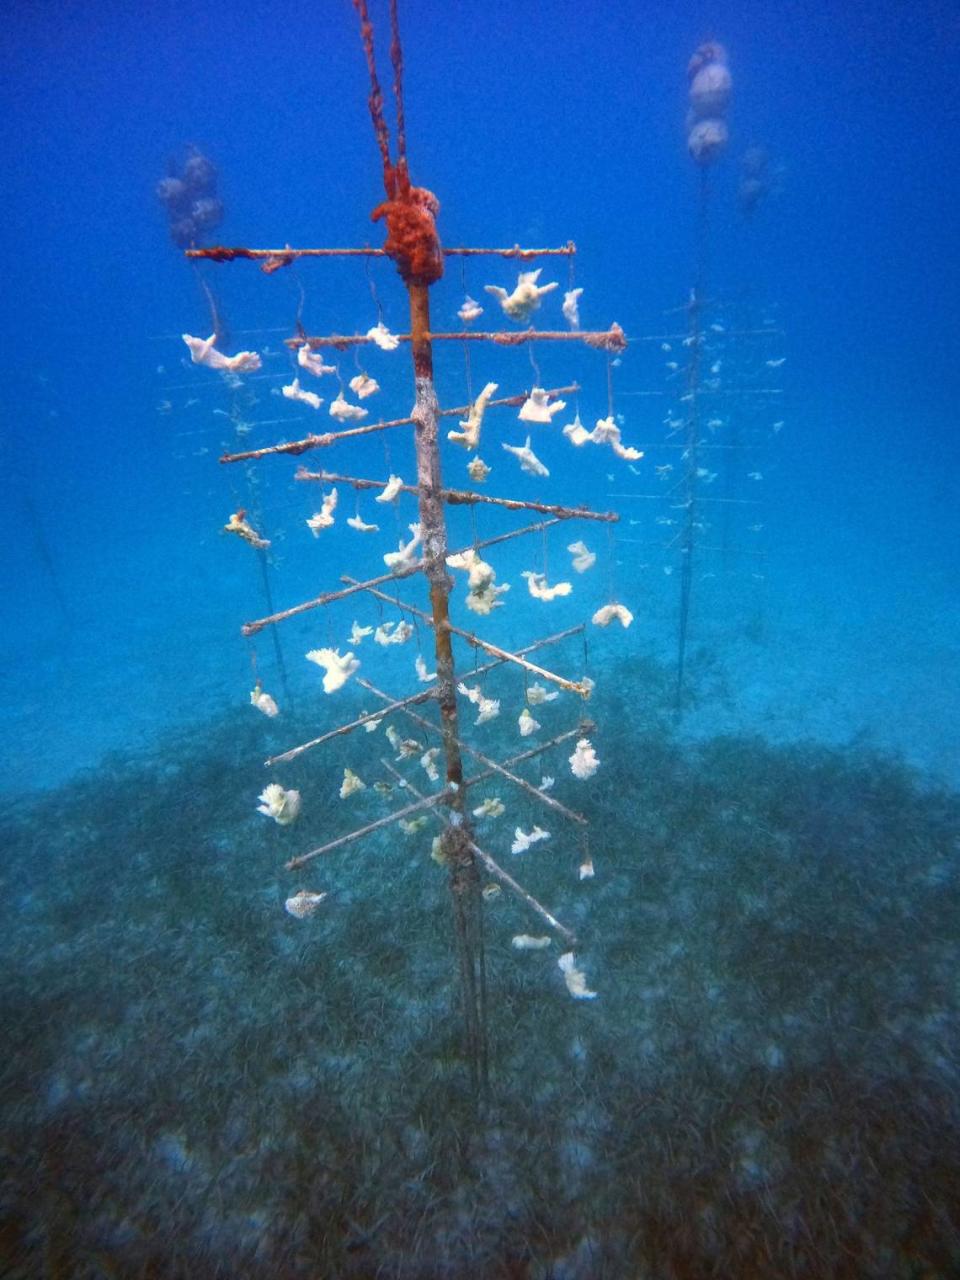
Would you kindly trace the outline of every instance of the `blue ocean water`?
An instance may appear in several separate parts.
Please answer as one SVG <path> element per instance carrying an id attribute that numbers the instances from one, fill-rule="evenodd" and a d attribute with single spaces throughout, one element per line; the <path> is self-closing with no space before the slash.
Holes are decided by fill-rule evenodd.
<path id="1" fill-rule="evenodd" d="M 500 408 L 483 425 L 489 494 L 617 512 L 618 523 L 569 523 L 490 548 L 505 605 L 485 619 L 464 612 L 462 574 L 452 597 L 457 623 L 508 649 L 583 623 L 612 599 L 633 611 L 631 628 L 588 629 L 536 658 L 597 692 L 531 708 L 551 735 L 590 715 L 601 766 L 594 780 L 571 779 L 565 746 L 523 768 L 531 787 L 556 774 L 556 800 L 591 818 L 594 880 L 577 878 L 587 848 L 557 812 L 522 791 L 477 836 L 573 933 L 595 1002 L 570 999 L 551 951 L 516 953 L 510 938 L 542 927 L 507 890 L 485 903 L 493 1093 L 479 1119 L 466 1097 L 444 868 L 429 859 L 431 834 L 379 831 L 296 880 L 283 862 L 387 811 L 372 786 L 385 740 L 357 732 L 272 773 L 261 762 L 377 704 L 356 682 L 327 698 L 305 653 L 399 616 L 390 603 L 355 597 L 244 639 L 239 625 L 374 573 L 417 515 L 412 495 L 385 509 L 341 481 L 336 525 L 313 540 L 303 522 L 320 507 L 320 486 L 294 480 L 297 466 L 414 482 L 413 441 L 405 427 L 303 455 L 221 467 L 218 455 L 327 429 L 330 418 L 279 394 L 295 371 L 290 335 L 408 328 L 406 295 L 389 261 L 305 260 L 267 275 L 250 263 L 189 265 L 171 238 L 155 185 L 196 148 L 216 165 L 226 213 L 212 240 L 258 247 L 381 245 L 368 214 L 384 196 L 356 15 L 346 0 L 314 11 L 288 3 L 197 11 L 179 2 L 160 8 L 36 4 L 7 13 L 2 36 L 6 310 L 1 356 L 7 515 L 2 581 L 9 920 L 5 946 L 1 1275 L 956 1275 L 956 1051 L 956 923 L 960 689 L 955 336 L 959 16 L 952 4 L 601 6 L 401 5 L 410 172 L 438 195 L 444 245 L 577 247 L 575 258 L 540 257 L 543 328 L 562 329 L 561 294 L 580 286 L 583 327 L 624 326 L 629 345 L 617 359 L 575 344 L 443 344 L 435 359 L 441 406 L 464 405 L 490 380 L 506 395 L 578 383 L 556 425 L 529 428 L 548 477 L 526 475 L 501 444 L 522 445 L 528 429 Z M 729 144 L 704 184 L 685 147 L 686 61 L 704 39 L 724 42 L 733 79 Z M 683 708 L 674 707 L 691 351 L 699 350 L 702 429 Z M 432 293 L 434 329 L 456 330 L 465 293 L 507 328 L 485 286 L 514 287 L 515 261 L 453 258 Z M 477 729 L 461 703 L 467 743 L 500 759 L 523 749 L 515 723 L 531 682 L 501 669 L 483 683 L 502 717 Z M 404 647 L 356 646 L 363 676 L 397 699 L 416 690 L 415 654 L 433 670 L 432 637 L 422 623 Z M 382 384 L 370 418 L 406 416 L 414 393 L 407 351 L 334 354 L 345 382 L 363 367 Z M 214 296 L 226 349 L 260 352 L 262 370 L 233 382 L 191 363 L 180 334 L 209 335 Z M 577 411 L 588 428 L 609 413 L 645 458 L 630 466 L 606 448 L 573 448 L 558 430 Z M 452 508 L 451 547 L 495 537 L 538 516 Z M 287 829 L 255 813 L 267 780 L 302 791 L 303 818 Z M 769 191 L 749 216 L 737 204 L 745 150 L 768 152 Z M 240 507 L 272 543 L 266 558 L 221 529 Z M 282 904 L 298 887 L 332 893 L 322 916 L 293 920 Z M 574 583 L 568 597 L 534 601 L 522 572 Z M 548 825 L 552 840 L 513 860 L 511 831 Z M 382 82 L 389 92 L 387 6 L 373 10 Z M 445 480 L 467 486 L 464 451 L 443 445 Z M 256 678 L 281 705 L 275 721 L 248 705 Z M 582 536 L 598 564 L 576 575 L 567 546 Z M 338 801 L 345 766 L 367 777 L 367 793 Z M 691 347 L 690 289 L 700 279 L 702 343 Z M 346 527 L 353 513 L 381 526 L 373 536 Z M 424 607 L 424 587 L 405 584 L 395 594 Z M 465 680 L 481 659 L 457 647 Z M 309 384 L 331 401 L 337 378 Z"/>

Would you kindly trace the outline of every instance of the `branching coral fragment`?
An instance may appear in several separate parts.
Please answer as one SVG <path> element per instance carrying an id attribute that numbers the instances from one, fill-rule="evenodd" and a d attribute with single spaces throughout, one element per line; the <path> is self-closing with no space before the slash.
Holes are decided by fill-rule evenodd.
<path id="1" fill-rule="evenodd" d="M 528 320 L 531 314 L 540 307 L 542 297 L 558 287 L 556 281 L 540 287 L 537 283 L 542 270 L 540 268 L 530 272 L 522 272 L 518 274 L 518 282 L 512 293 L 508 295 L 506 290 L 500 286 L 486 285 L 485 290 L 497 299 L 504 313 L 508 318 L 520 322 Z"/>

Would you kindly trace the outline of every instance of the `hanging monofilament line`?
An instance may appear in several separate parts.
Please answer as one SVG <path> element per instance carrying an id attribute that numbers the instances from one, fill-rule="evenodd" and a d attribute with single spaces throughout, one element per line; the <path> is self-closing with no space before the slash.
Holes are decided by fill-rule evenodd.
<path id="1" fill-rule="evenodd" d="M 361 22 L 361 34 L 371 81 L 370 111 L 384 167 L 385 202 L 373 212 L 373 220 L 387 220 L 386 252 L 394 259 L 409 295 L 411 347 L 415 380 L 414 424 L 420 525 L 433 626 L 438 703 L 448 788 L 452 790 L 450 822 L 441 837 L 441 855 L 448 867 L 460 974 L 466 1049 L 474 1097 L 480 1100 L 486 1089 L 488 1070 L 486 1014 L 486 983 L 480 883 L 468 813 L 465 805 L 454 664 L 449 621 L 450 581 L 446 571 L 447 541 L 438 438 L 439 406 L 433 382 L 433 362 L 430 335 L 429 286 L 443 275 L 443 259 L 433 218 L 439 207 L 431 192 L 411 186 L 407 166 L 402 81 L 402 53 L 396 0 L 390 0 L 391 48 L 397 116 L 397 165 L 392 164 L 374 51 L 373 32 L 365 0 L 353 0 Z"/>

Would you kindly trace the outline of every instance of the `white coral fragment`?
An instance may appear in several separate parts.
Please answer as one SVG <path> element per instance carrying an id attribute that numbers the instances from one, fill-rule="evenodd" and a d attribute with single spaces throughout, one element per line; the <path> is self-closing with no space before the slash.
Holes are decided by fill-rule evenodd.
<path id="1" fill-rule="evenodd" d="M 296 894 L 286 899 L 284 906 L 287 913 L 298 919 L 305 919 L 313 915 L 317 909 L 329 894 L 325 892 L 318 893 L 305 890 L 301 890 Z"/>
<path id="2" fill-rule="evenodd" d="M 570 995 L 577 999 L 595 999 L 598 993 L 587 988 L 585 973 L 576 968 L 575 956 L 574 952 L 566 952 L 558 958 L 558 966 L 563 974 L 566 985 Z"/>
<path id="3" fill-rule="evenodd" d="M 405 835 L 413 835 L 420 831 L 426 824 L 428 820 L 427 815 L 421 815 L 412 819 L 400 819 L 398 825 Z"/>
<path id="4" fill-rule="evenodd" d="M 395 573 L 400 573 L 415 568 L 418 563 L 416 552 L 421 543 L 421 527 L 418 522 L 407 526 L 412 536 L 409 542 L 400 541 L 398 545 L 398 551 L 384 554 L 383 559 L 385 565 Z"/>
<path id="5" fill-rule="evenodd" d="M 264 691 L 258 682 L 250 694 L 250 704 L 270 718 L 275 718 L 279 713 L 279 709 L 273 697 Z"/>
<path id="6" fill-rule="evenodd" d="M 575 751 L 569 758 L 570 769 L 576 778 L 583 780 L 589 779 L 595 774 L 599 766 L 599 761 L 588 738 L 580 738 L 577 743 Z"/>
<path id="7" fill-rule="evenodd" d="M 468 687 L 464 682 L 460 682 L 457 687 L 459 693 L 464 696 L 477 707 L 479 714 L 474 724 L 480 725 L 497 717 L 500 712 L 500 700 L 486 698 L 478 686 Z"/>
<path id="8" fill-rule="evenodd" d="M 548 392 L 541 387 L 534 387 L 521 408 L 518 416 L 521 421 L 550 425 L 554 416 L 566 407 L 566 402 L 559 399 L 550 404 Z"/>
<path id="9" fill-rule="evenodd" d="M 611 603 L 600 608 L 592 615 L 592 624 L 606 628 L 614 620 L 618 620 L 624 628 L 628 628 L 632 623 L 634 616 L 626 606 L 618 603 Z"/>
<path id="10" fill-rule="evenodd" d="M 348 526 L 362 533 L 378 532 L 380 527 L 376 524 L 371 524 L 364 521 L 359 513 L 352 517 L 348 517 L 346 522 Z"/>
<path id="11" fill-rule="evenodd" d="M 368 411 L 360 406 L 351 404 L 346 400 L 341 389 L 336 398 L 329 407 L 329 414 L 339 421 L 350 421 L 361 420 L 368 415 Z"/>
<path id="12" fill-rule="evenodd" d="M 374 634 L 375 643 L 385 647 L 391 645 L 399 645 L 407 642 L 413 634 L 414 630 L 413 625 L 402 620 L 395 623 L 386 622 L 380 625 L 376 630 Z"/>
<path id="13" fill-rule="evenodd" d="M 495 570 L 479 556 L 475 549 L 471 548 L 463 552 L 448 556 L 446 562 L 449 567 L 467 571 L 469 588 L 466 604 L 471 611 L 481 615 L 487 615 L 496 607 L 500 607 L 503 603 L 497 597 L 510 590 L 509 584 L 494 585 L 496 576 Z"/>
<path id="14" fill-rule="evenodd" d="M 518 855 L 527 851 L 533 844 L 550 838 L 550 833 L 535 825 L 530 833 L 526 833 L 519 827 L 515 827 L 514 838 L 511 848 L 511 854 Z"/>
<path id="15" fill-rule="evenodd" d="M 430 683 L 436 679 L 436 672 L 428 672 L 425 661 L 422 656 L 418 654 L 415 660 L 415 670 L 419 682 L 424 683 Z"/>
<path id="16" fill-rule="evenodd" d="M 323 364 L 322 356 L 313 352 L 308 345 L 304 344 L 298 348 L 297 359 L 298 365 L 313 375 L 318 377 L 327 374 L 336 373 L 336 366 Z"/>
<path id="17" fill-rule="evenodd" d="M 286 790 L 278 783 L 270 783 L 258 797 L 260 803 L 257 808 L 258 812 L 272 819 L 280 825 L 288 825 L 295 821 L 300 812 L 301 804 L 300 792 L 294 789 Z"/>
<path id="18" fill-rule="evenodd" d="M 478 806 L 472 810 L 473 816 L 479 819 L 488 818 L 497 818 L 503 815 L 505 811 L 505 807 L 499 797 L 488 797 Z"/>
<path id="19" fill-rule="evenodd" d="M 348 767 L 344 767 L 343 779 L 339 791 L 339 795 L 340 799 L 345 799 L 357 792 L 366 789 L 366 785 L 357 774 Z"/>
<path id="20" fill-rule="evenodd" d="M 182 337 L 190 352 L 192 362 L 218 371 L 238 374 L 256 371 L 261 368 L 261 359 L 258 354 L 248 351 L 242 351 L 229 358 L 216 349 L 216 333 L 205 340 L 184 333 Z"/>
<path id="21" fill-rule="evenodd" d="M 481 484 L 485 483 L 492 469 L 478 456 L 470 460 L 467 466 L 467 471 L 472 481 L 476 484 Z"/>
<path id="22" fill-rule="evenodd" d="M 581 863 L 579 867 L 579 880 L 592 879 L 595 875 L 595 868 L 591 857 L 586 857 Z"/>
<path id="23" fill-rule="evenodd" d="M 342 656 L 338 649 L 322 648 L 309 651 L 306 655 L 307 659 L 324 668 L 323 688 L 325 693 L 330 694 L 340 689 L 361 665 L 351 651 Z"/>
<path id="24" fill-rule="evenodd" d="M 380 390 L 380 385 L 376 379 L 371 377 L 365 373 L 361 372 L 353 377 L 349 383 L 349 387 L 360 399 L 364 399 L 374 394 Z"/>
<path id="25" fill-rule="evenodd" d="M 439 779 L 439 771 L 436 761 L 440 753 L 440 747 L 434 747 L 429 749 L 421 755 L 419 763 L 426 773 L 429 780 L 436 783 Z"/>
<path id="26" fill-rule="evenodd" d="M 572 584 L 566 581 L 557 583 L 552 587 L 548 586 L 545 574 L 524 570 L 521 574 L 527 581 L 529 593 L 533 598 L 549 602 L 558 597 L 568 596 L 572 591 Z"/>
<path id="27" fill-rule="evenodd" d="M 387 327 L 381 322 L 367 330 L 366 337 L 371 340 L 381 349 L 385 351 L 394 351 L 399 345 L 399 338 L 391 333 Z"/>
<path id="28" fill-rule="evenodd" d="M 373 634 L 373 628 L 368 626 L 362 626 L 354 619 L 349 639 L 349 643 L 354 646 L 359 645 L 365 637 Z"/>
<path id="29" fill-rule="evenodd" d="M 290 400 L 306 404 L 318 411 L 323 401 L 322 397 L 313 392 L 307 391 L 302 389 L 298 378 L 294 378 L 292 383 L 282 386 L 281 390 L 284 397 Z"/>
<path id="30" fill-rule="evenodd" d="M 531 705 L 538 705 L 555 700 L 559 697 L 559 691 L 548 692 L 545 686 L 537 682 L 535 682 L 527 688 L 527 702 Z"/>
<path id="31" fill-rule="evenodd" d="M 531 437 L 527 436 L 524 446 L 513 446 L 503 443 L 501 447 L 518 458 L 522 470 L 533 475 L 547 477 L 551 474 L 548 469 L 536 456 L 530 447 Z"/>
<path id="32" fill-rule="evenodd" d="M 643 451 L 630 447 L 624 446 L 621 442 L 621 431 L 612 416 L 602 419 L 598 419 L 591 436 L 593 443 L 598 444 L 609 444 L 618 458 L 630 461 L 636 461 L 644 456 Z"/>
<path id="33" fill-rule="evenodd" d="M 231 514 L 228 522 L 223 527 L 223 531 L 235 534 L 252 546 L 258 549 L 266 549 L 271 545 L 270 540 L 262 537 L 249 523 L 246 519 L 246 512 L 242 509 Z"/>
<path id="34" fill-rule="evenodd" d="M 579 300 L 583 293 L 583 288 L 579 287 L 565 292 L 561 310 L 571 329 L 575 331 L 580 329 Z"/>
<path id="35" fill-rule="evenodd" d="M 323 499 L 320 513 L 316 513 L 305 521 L 314 537 L 318 537 L 321 530 L 333 526 L 335 522 L 333 514 L 337 506 L 338 496 L 337 488 L 333 488 Z"/>
<path id="36" fill-rule="evenodd" d="M 596 554 L 589 551 L 585 544 L 581 539 L 567 547 L 568 552 L 573 556 L 572 566 L 576 572 L 581 574 L 593 567 L 596 561 Z"/>
<path id="37" fill-rule="evenodd" d="M 476 300 L 468 294 L 458 310 L 457 315 L 464 324 L 469 324 L 479 318 L 483 313 L 483 309 Z"/>
<path id="38" fill-rule="evenodd" d="M 587 431 L 580 419 L 579 413 L 576 413 L 573 421 L 562 428 L 563 435 L 569 439 L 574 446 L 579 447 L 592 439 L 591 432 Z"/>
<path id="39" fill-rule="evenodd" d="M 382 493 L 375 498 L 376 502 L 385 504 L 394 500 L 402 489 L 403 485 L 402 478 L 397 475 L 391 474 L 384 488 Z"/>
<path id="40" fill-rule="evenodd" d="M 539 722 L 535 720 L 526 707 L 525 707 L 518 718 L 518 725 L 520 734 L 523 738 L 529 736 L 536 732 L 541 726 Z"/>
<path id="41" fill-rule="evenodd" d="M 529 951 L 542 950 L 548 948 L 551 944 L 551 940 L 549 936 L 535 936 L 523 934 L 512 936 L 511 943 L 512 948 L 518 950 Z"/>
<path id="42" fill-rule="evenodd" d="M 508 295 L 506 290 L 500 286 L 486 285 L 485 290 L 497 299 L 503 312 L 508 318 L 520 322 L 528 320 L 533 311 L 540 307 L 542 297 L 558 287 L 556 281 L 540 287 L 537 283 L 542 270 L 541 268 L 530 272 L 522 272 L 518 274 L 518 282 L 512 293 Z"/>
<path id="43" fill-rule="evenodd" d="M 498 388 L 498 384 L 488 382 L 469 409 L 467 418 L 459 423 L 461 431 L 452 430 L 448 432 L 448 440 L 470 450 L 478 447 L 482 422 L 486 409 L 491 398 Z"/>

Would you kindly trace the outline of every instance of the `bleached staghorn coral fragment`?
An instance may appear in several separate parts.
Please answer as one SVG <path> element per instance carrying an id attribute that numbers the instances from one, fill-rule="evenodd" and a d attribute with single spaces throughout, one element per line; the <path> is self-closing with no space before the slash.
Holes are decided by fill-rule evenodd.
<path id="1" fill-rule="evenodd" d="M 333 526 L 334 522 L 334 512 L 337 506 L 338 496 L 337 488 L 333 488 L 323 498 L 320 512 L 316 513 L 306 521 L 314 537 L 318 537 L 321 530 Z"/>
<path id="2" fill-rule="evenodd" d="M 342 389 L 329 408 L 329 414 L 340 421 L 360 420 L 367 416 L 368 411 L 357 405 L 353 405 L 345 400 Z"/>
<path id="3" fill-rule="evenodd" d="M 538 705 L 555 700 L 559 697 L 559 691 L 548 692 L 545 686 L 537 682 L 535 682 L 527 688 L 527 700 L 530 705 Z"/>
<path id="4" fill-rule="evenodd" d="M 408 543 L 399 542 L 397 552 L 388 553 L 383 556 L 384 563 L 392 572 L 397 573 L 414 568 L 418 562 L 415 552 L 421 543 L 421 527 L 418 522 L 407 526 L 412 536 Z"/>
<path id="5" fill-rule="evenodd" d="M 511 853 L 517 855 L 527 851 L 533 844 L 550 838 L 550 833 L 535 825 L 530 833 L 526 833 L 519 827 L 515 827 L 514 838 L 511 848 Z"/>
<path id="6" fill-rule="evenodd" d="M 494 607 L 499 607 L 504 603 L 496 597 L 510 590 L 509 584 L 494 585 L 496 574 L 494 569 L 478 555 L 475 549 L 471 548 L 463 552 L 446 557 L 446 562 L 449 567 L 467 571 L 469 592 L 466 601 L 467 607 L 477 614 L 488 615 Z"/>
<path id="7" fill-rule="evenodd" d="M 216 334 L 212 334 L 208 339 L 202 339 L 183 333 L 182 337 L 190 352 L 192 362 L 218 371 L 238 374 L 256 371 L 261 368 L 261 360 L 259 355 L 253 352 L 243 351 L 229 358 L 215 349 Z"/>
<path id="8" fill-rule="evenodd" d="M 382 321 L 367 331 L 366 337 L 371 340 L 381 349 L 385 351 L 394 351 L 399 345 L 399 338 L 391 333 Z"/>
<path id="9" fill-rule="evenodd" d="M 318 411 L 324 400 L 318 394 L 302 389 L 298 378 L 294 378 L 292 383 L 282 386 L 281 390 L 284 397 L 290 400 L 306 404 Z"/>
<path id="10" fill-rule="evenodd" d="M 520 463 L 521 469 L 529 474 L 546 477 L 550 475 L 548 468 L 537 458 L 530 447 L 531 437 L 527 436 L 525 446 L 512 446 L 502 442 L 502 448 L 517 457 Z"/>
<path id="11" fill-rule="evenodd" d="M 349 387 L 360 399 L 364 399 L 374 394 L 380 390 L 380 386 L 377 380 L 364 373 L 359 373 L 352 378 L 349 383 Z"/>
<path id="12" fill-rule="evenodd" d="M 612 603 L 599 608 L 592 616 L 592 623 L 597 626 L 606 627 L 615 619 L 619 621 L 625 629 L 630 626 L 634 616 L 626 606 L 618 603 Z"/>
<path id="13" fill-rule="evenodd" d="M 418 654 L 415 660 L 415 670 L 419 682 L 424 683 L 429 683 L 436 679 L 436 672 L 431 673 L 427 671 L 426 664 L 422 656 Z"/>
<path id="14" fill-rule="evenodd" d="M 486 818 L 496 818 L 502 816 L 505 811 L 505 807 L 498 797 L 489 797 L 472 811 L 474 817 L 479 819 Z"/>
<path id="15" fill-rule="evenodd" d="M 480 725 L 498 716 L 500 711 L 500 700 L 486 698 L 478 686 L 468 687 L 463 681 L 457 684 L 457 691 L 477 707 L 479 714 L 474 724 Z"/>
<path id="16" fill-rule="evenodd" d="M 393 750 L 398 750 L 401 740 L 399 732 L 393 725 L 389 725 L 385 731 L 385 735 Z"/>
<path id="17" fill-rule="evenodd" d="M 301 809 L 301 797 L 299 791 L 292 789 L 286 790 L 278 783 L 268 784 L 258 798 L 260 802 L 257 811 L 265 816 L 270 817 L 280 825 L 288 825 L 295 821 Z"/>
<path id="18" fill-rule="evenodd" d="M 555 778 L 551 776 L 543 776 L 539 785 L 538 788 L 541 792 L 547 792 L 551 790 L 555 783 Z"/>
<path id="19" fill-rule="evenodd" d="M 382 722 L 382 717 L 380 717 L 367 720 L 364 724 L 364 730 L 368 733 L 375 732 L 376 730 Z M 361 709 L 360 716 L 362 717 L 367 714 L 365 710 Z M 376 790 L 377 784 L 374 784 Z"/>
<path id="20" fill-rule="evenodd" d="M 529 736 L 535 732 L 541 727 L 540 723 L 535 720 L 525 706 L 518 719 L 518 725 L 520 734 L 524 737 Z"/>
<path id="21" fill-rule="evenodd" d="M 324 668 L 323 687 L 325 693 L 329 694 L 340 689 L 361 665 L 351 651 L 341 656 L 338 649 L 322 648 L 309 651 L 306 655 L 307 659 Z"/>
<path id="22" fill-rule="evenodd" d="M 352 771 L 349 767 L 344 767 L 343 779 L 339 791 L 339 798 L 344 799 L 357 792 L 366 789 L 366 785 L 357 774 Z"/>
<path id="23" fill-rule="evenodd" d="M 581 863 L 579 869 L 579 878 L 581 881 L 587 879 L 594 878 L 595 874 L 594 864 L 591 857 L 587 857 Z"/>
<path id="24" fill-rule="evenodd" d="M 476 484 L 484 484 L 492 469 L 478 456 L 472 459 L 467 466 L 467 471 L 472 481 Z"/>
<path id="25" fill-rule="evenodd" d="M 385 504 L 394 500 L 397 496 L 402 488 L 403 484 L 402 478 L 397 475 L 391 474 L 382 493 L 375 498 L 376 502 Z"/>
<path id="26" fill-rule="evenodd" d="M 303 890 L 286 899 L 284 906 L 287 913 L 298 919 L 305 919 L 312 916 L 328 895 L 325 891 L 319 893 Z"/>
<path id="27" fill-rule="evenodd" d="M 551 940 L 549 936 L 535 936 L 523 934 L 513 936 L 511 940 L 511 945 L 513 949 L 526 951 L 541 950 L 548 948 L 551 944 Z"/>
<path id="28" fill-rule="evenodd" d="M 596 563 L 596 554 L 589 551 L 582 539 L 572 544 L 568 545 L 567 549 L 573 557 L 572 566 L 577 573 L 582 573 L 590 569 Z"/>
<path id="29" fill-rule="evenodd" d="M 470 408 L 466 419 L 460 421 L 461 431 L 450 430 L 447 438 L 452 442 L 459 444 L 467 449 L 474 449 L 478 447 L 483 418 L 490 399 L 498 388 L 498 384 L 490 382 L 486 384 Z"/>
<path id="30" fill-rule="evenodd" d="M 533 311 L 539 308 L 542 297 L 558 287 L 556 281 L 540 287 L 537 283 L 542 270 L 541 268 L 530 272 L 522 272 L 518 274 L 518 282 L 512 293 L 508 295 L 506 290 L 499 286 L 486 285 L 485 290 L 497 299 L 503 312 L 508 318 L 520 322 L 528 320 Z"/>
<path id="31" fill-rule="evenodd" d="M 246 511 L 242 509 L 230 515 L 228 523 L 223 526 L 223 531 L 235 534 L 252 546 L 259 549 L 264 549 L 270 546 L 270 540 L 261 537 L 246 520 Z"/>
<path id="32" fill-rule="evenodd" d="M 568 596 L 572 591 L 572 584 L 568 582 L 561 582 L 551 587 L 547 586 L 546 574 L 529 571 L 523 571 L 520 575 L 527 580 L 529 593 L 533 598 L 549 602 L 558 597 Z"/>
<path id="33" fill-rule="evenodd" d="M 599 761 L 588 738 L 582 738 L 577 741 L 575 752 L 568 758 L 572 773 L 579 779 L 586 780 L 593 776 L 599 767 Z"/>
<path id="34" fill-rule="evenodd" d="M 440 753 L 440 747 L 434 747 L 429 749 L 420 756 L 420 764 L 426 773 L 429 780 L 435 782 L 439 780 L 439 770 L 436 763 L 437 758 Z"/>
<path id="35" fill-rule="evenodd" d="M 483 313 L 483 309 L 476 300 L 468 294 L 458 310 L 457 315 L 464 324 L 469 324 L 479 318 Z"/>
<path id="36" fill-rule="evenodd" d="M 586 430 L 581 421 L 577 412 L 573 421 L 562 428 L 563 435 L 569 439 L 574 446 L 580 447 L 592 438 L 591 433 Z"/>
<path id="37" fill-rule="evenodd" d="M 363 533 L 378 532 L 380 527 L 376 524 L 370 524 L 365 522 L 359 514 L 348 518 L 346 522 L 351 528 Z"/>
<path id="38" fill-rule="evenodd" d="M 484 900 L 489 902 L 493 901 L 501 895 L 502 891 L 501 886 L 493 882 L 489 882 L 481 891 L 481 895 Z"/>
<path id="39" fill-rule="evenodd" d="M 584 288 L 576 288 L 565 292 L 561 311 L 573 331 L 580 329 L 579 299 L 582 295 Z"/>
<path id="40" fill-rule="evenodd" d="M 568 991 L 576 999 L 593 999 L 597 997 L 597 993 L 588 989 L 584 972 L 576 968 L 574 952 L 566 952 L 558 958 L 558 966 L 563 974 Z"/>
<path id="41" fill-rule="evenodd" d="M 414 631 L 413 625 L 402 620 L 395 623 L 386 622 L 378 626 L 374 634 L 375 643 L 384 646 L 403 644 L 410 639 Z"/>
<path id="42" fill-rule="evenodd" d="M 336 367 L 332 365 L 328 366 L 323 363 L 322 355 L 313 352 L 308 345 L 304 344 L 298 348 L 297 359 L 299 366 L 315 376 L 321 376 L 325 374 L 331 374 L 336 372 Z"/>
<path id="43" fill-rule="evenodd" d="M 636 461 L 644 456 L 643 452 L 634 448 L 625 446 L 621 442 L 621 430 L 612 417 L 598 419 L 593 431 L 589 434 L 594 444 L 609 444 L 618 458 L 630 461 Z"/>
<path id="44" fill-rule="evenodd" d="M 373 628 L 360 626 L 360 624 L 354 619 L 349 639 L 349 643 L 355 646 L 360 644 L 365 637 L 373 634 Z"/>
<path id="45" fill-rule="evenodd" d="M 402 739 L 396 744 L 398 748 L 397 760 L 401 760 L 413 758 L 419 755 L 422 749 L 421 745 L 417 740 L 410 738 Z"/>
<path id="46" fill-rule="evenodd" d="M 250 694 L 250 703 L 257 709 L 270 718 L 276 717 L 279 713 L 279 709 L 274 699 L 267 693 L 263 691 L 261 684 L 258 680 L 254 689 Z"/>
<path id="47" fill-rule="evenodd" d="M 428 820 L 427 815 L 421 815 L 412 819 L 400 819 L 398 825 L 405 835 L 413 835 L 420 831 L 426 824 Z"/>
<path id="48" fill-rule="evenodd" d="M 555 414 L 562 411 L 566 406 L 566 401 L 559 400 L 549 403 L 549 394 L 542 388 L 534 387 L 521 408 L 518 416 L 521 421 L 550 425 Z"/>

